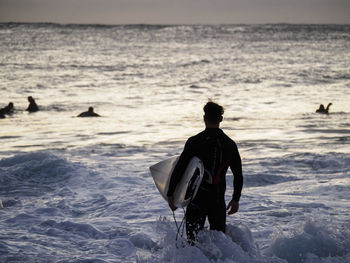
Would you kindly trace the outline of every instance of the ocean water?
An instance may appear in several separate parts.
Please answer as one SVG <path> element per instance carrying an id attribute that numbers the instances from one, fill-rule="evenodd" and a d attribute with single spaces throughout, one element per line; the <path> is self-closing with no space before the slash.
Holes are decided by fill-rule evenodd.
<path id="1" fill-rule="evenodd" d="M 123 26 L 32 24 L 0 24 L 0 108 L 13 101 L 16 113 L 0 120 L 0 198 L 3 207 L 0 211 L 0 262 L 95 262 L 240 262 L 339 263 L 350 262 L 350 25 L 287 25 L 157 26 L 137 25 Z M 187 138 L 203 130 L 202 108 L 209 98 L 225 106 L 223 130 L 236 141 L 243 161 L 244 185 L 238 213 L 227 218 L 227 233 L 205 230 L 200 233 L 198 243 L 193 247 L 186 245 L 184 238 L 175 243 L 176 229 L 172 214 L 153 183 L 148 166 L 181 152 Z M 41 110 L 31 114 L 25 112 L 28 96 L 34 96 Z M 100 118 L 75 118 L 90 106 L 94 107 Z M 332 103 L 329 115 L 315 114 L 318 105 Z M 227 175 L 228 186 L 226 200 L 232 193 L 232 175 L 230 171 Z M 181 221 L 184 211 L 176 211 L 177 221 Z"/>

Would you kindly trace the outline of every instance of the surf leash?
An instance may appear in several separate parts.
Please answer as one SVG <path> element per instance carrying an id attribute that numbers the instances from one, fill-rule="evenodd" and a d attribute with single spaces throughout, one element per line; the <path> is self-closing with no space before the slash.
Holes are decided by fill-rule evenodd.
<path id="1" fill-rule="evenodd" d="M 181 221 L 180 226 L 177 222 L 174 211 L 172 211 L 174 220 L 176 225 L 177 230 L 176 239 L 176 248 L 180 248 L 178 246 L 178 242 L 179 234 L 181 238 L 183 238 L 185 225 L 184 223 L 186 218 L 186 212 L 184 207 L 183 209 L 184 215 L 182 220 Z M 188 192 L 190 199 L 190 201 L 188 205 L 190 205 L 194 197 L 195 187 L 196 189 L 196 183 L 198 179 L 198 177 L 197 177 L 194 179 L 193 180 L 193 176 L 188 184 L 188 189 L 186 193 L 187 196 L 187 192 Z M 181 231 L 181 235 L 180 233 Z M 183 246 L 183 243 L 182 244 Z"/>
<path id="2" fill-rule="evenodd" d="M 175 216 L 175 212 L 173 211 L 172 210 L 174 220 L 176 225 L 177 230 L 176 239 L 176 248 L 180 248 L 178 246 L 178 242 L 179 234 L 182 239 L 184 235 L 184 231 L 185 225 L 184 223 L 186 218 L 186 211 L 184 207 L 183 210 L 184 215 L 182 220 L 181 221 L 180 225 L 178 224 Z M 190 205 L 194 197 L 193 195 L 194 193 L 194 189 L 190 189 L 192 190 L 191 194 L 190 198 L 191 197 L 190 201 L 188 205 Z M 181 235 L 180 233 L 181 231 Z M 183 246 L 183 243 L 182 244 Z"/>
<path id="3" fill-rule="evenodd" d="M 175 216 L 175 212 L 173 211 L 172 210 L 174 220 L 176 225 L 177 230 L 176 237 L 176 248 L 180 248 L 178 246 L 178 242 L 179 236 L 179 234 L 181 238 L 183 237 L 184 233 L 185 224 L 184 224 L 186 216 L 185 209 L 183 208 L 184 215 L 182 221 L 181 219 L 181 223 L 179 225 L 178 223 Z"/>

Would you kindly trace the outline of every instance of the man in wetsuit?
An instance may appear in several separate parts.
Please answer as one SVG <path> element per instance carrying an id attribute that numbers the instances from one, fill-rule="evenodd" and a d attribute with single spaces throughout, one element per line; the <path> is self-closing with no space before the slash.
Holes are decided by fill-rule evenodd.
<path id="1" fill-rule="evenodd" d="M 93 107 L 89 107 L 88 110 L 88 111 L 80 113 L 77 117 L 100 117 L 100 115 L 94 112 L 94 108 Z"/>
<path id="2" fill-rule="evenodd" d="M 2 109 L 4 114 L 10 115 L 14 113 L 14 104 L 11 102 L 9 102 L 8 106 L 6 106 Z"/>
<path id="3" fill-rule="evenodd" d="M 226 210 L 229 210 L 228 214 L 230 215 L 237 212 L 239 208 L 239 201 L 243 184 L 241 159 L 235 142 L 226 135 L 219 127 L 224 112 L 221 106 L 213 102 L 208 102 L 204 107 L 204 120 L 206 129 L 200 133 L 188 139 L 172 174 L 167 195 L 170 208 L 174 211 L 177 208 L 174 206 L 173 195 L 175 189 L 191 158 L 195 156 L 201 159 L 204 165 L 204 176 L 201 184 L 196 196 L 187 207 L 185 216 L 186 220 L 186 232 L 189 243 L 193 244 L 197 233 L 203 228 L 207 217 L 210 225 L 210 229 L 225 232 L 226 222 Z M 234 191 L 232 199 L 226 208 L 225 197 L 226 183 L 225 176 L 229 166 L 234 176 Z"/>
<path id="4" fill-rule="evenodd" d="M 26 111 L 31 112 L 35 112 L 39 110 L 39 108 L 34 99 L 32 96 L 29 96 L 28 99 L 29 104 L 26 110 Z"/>
<path id="5" fill-rule="evenodd" d="M 333 103 L 329 103 L 327 106 L 327 107 L 326 109 L 322 103 L 319 107 L 320 108 L 316 110 L 316 113 L 327 114 L 329 113 L 329 109 L 332 104 Z"/>

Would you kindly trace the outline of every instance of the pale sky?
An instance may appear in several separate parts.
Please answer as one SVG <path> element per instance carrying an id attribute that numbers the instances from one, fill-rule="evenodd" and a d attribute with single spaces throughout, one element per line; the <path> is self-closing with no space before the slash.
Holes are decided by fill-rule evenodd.
<path id="1" fill-rule="evenodd" d="M 37 22 L 111 24 L 221 24 L 242 23 L 246 24 L 265 23 L 325 23 L 350 24 L 350 0 L 0 0 L 0 22 Z"/>

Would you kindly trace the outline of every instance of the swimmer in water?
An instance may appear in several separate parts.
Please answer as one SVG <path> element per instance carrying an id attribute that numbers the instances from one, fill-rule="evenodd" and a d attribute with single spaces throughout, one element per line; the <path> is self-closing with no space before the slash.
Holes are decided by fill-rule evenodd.
<path id="1" fill-rule="evenodd" d="M 9 106 L 7 106 L 2 109 L 4 113 L 5 114 L 6 114 L 10 115 L 14 113 L 14 105 L 11 101 L 8 105 Z"/>
<path id="2" fill-rule="evenodd" d="M 329 103 L 326 108 L 325 108 L 323 104 L 322 104 L 318 107 L 320 108 L 316 110 L 316 113 L 327 114 L 329 113 L 329 109 L 332 104 L 333 103 Z"/>
<path id="3" fill-rule="evenodd" d="M 88 110 L 88 111 L 80 113 L 77 117 L 100 117 L 100 115 L 94 112 L 94 111 L 93 107 L 89 107 Z"/>
<path id="4" fill-rule="evenodd" d="M 26 111 L 31 112 L 35 112 L 39 110 L 39 108 L 36 103 L 33 97 L 31 96 L 29 96 L 28 99 L 29 105 L 27 109 L 26 110 Z"/>

